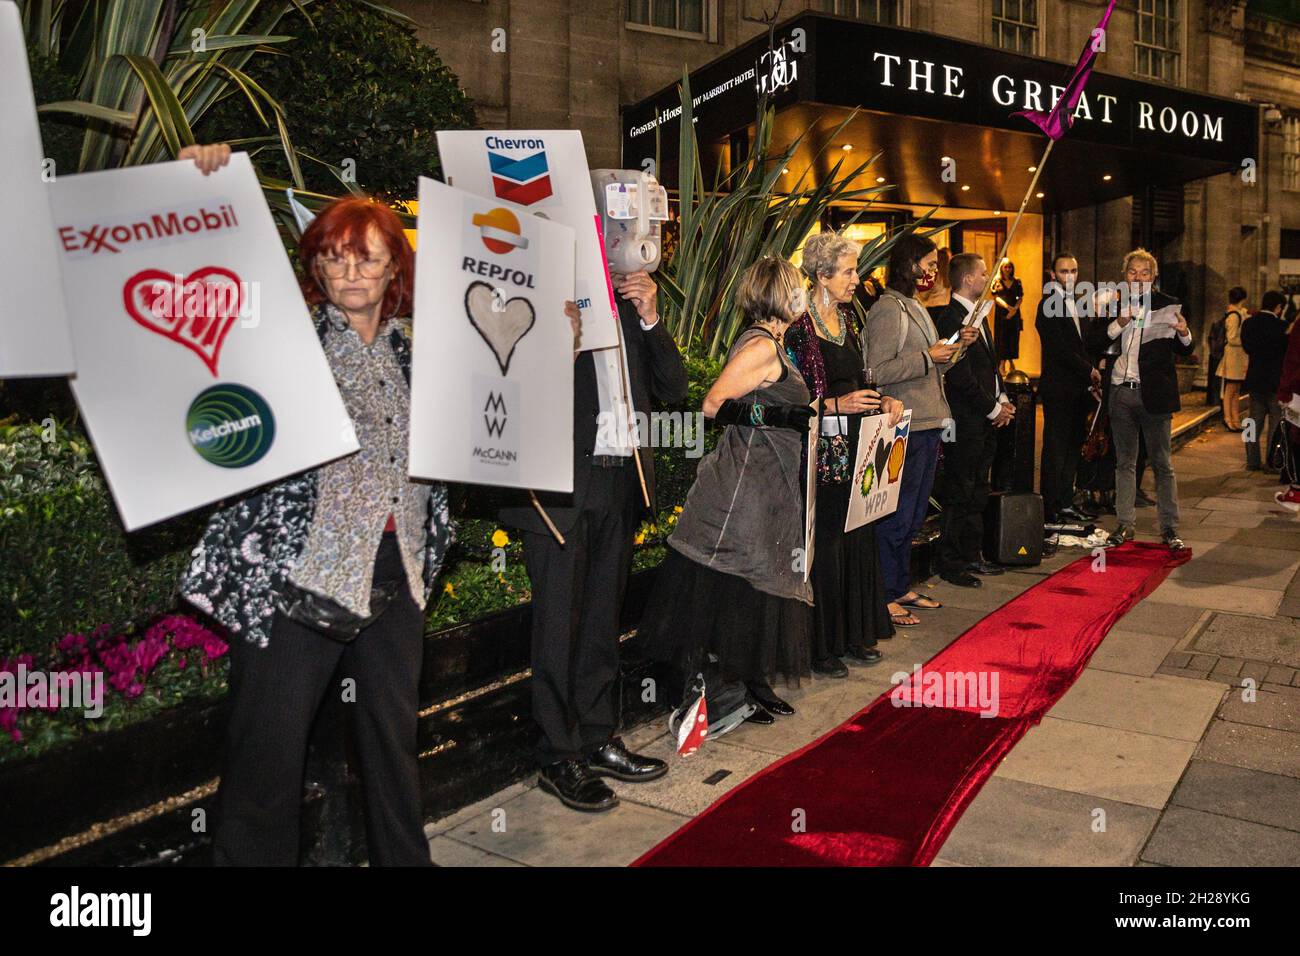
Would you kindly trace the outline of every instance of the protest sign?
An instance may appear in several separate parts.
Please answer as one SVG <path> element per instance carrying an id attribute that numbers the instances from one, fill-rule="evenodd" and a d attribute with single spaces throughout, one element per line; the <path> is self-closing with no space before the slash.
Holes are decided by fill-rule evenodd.
<path id="1" fill-rule="evenodd" d="M 849 506 L 844 529 L 846 533 L 894 512 L 897 508 L 911 419 L 911 409 L 905 411 L 897 424 L 891 427 L 886 414 L 864 416 L 860 425 L 857 454 L 851 480 Z"/>
<path id="2" fill-rule="evenodd" d="M 566 226 L 517 212 L 501 203 L 422 177 L 420 181 L 411 409 L 410 475 L 418 477 L 560 492 L 573 491 L 573 332 L 563 302 L 573 298 L 574 232 Z"/>
<path id="3" fill-rule="evenodd" d="M 599 220 L 581 132 L 576 130 L 528 130 L 520 131 L 438 131 L 439 152 L 447 184 L 488 199 L 519 214 L 534 214 L 570 227 L 576 237 L 574 297 L 582 314 L 581 351 L 618 346 L 617 311 L 598 225 Z"/>
<path id="4" fill-rule="evenodd" d="M 69 375 L 74 369 L 73 347 L 67 321 L 48 191 L 59 172 L 43 155 L 21 23 L 16 5 L 0 2 L 0 166 L 6 173 L 0 180 L 0 208 L 4 209 L 7 227 L 0 231 L 0 262 L 5 263 L 4 294 L 0 299 L 0 377 Z"/>
<path id="5" fill-rule="evenodd" d="M 51 194 L 68 313 L 79 361 L 72 387 L 125 527 L 131 531 L 355 452 L 359 445 L 248 156 L 236 152 L 227 167 L 205 177 L 187 161 L 60 177 Z"/>

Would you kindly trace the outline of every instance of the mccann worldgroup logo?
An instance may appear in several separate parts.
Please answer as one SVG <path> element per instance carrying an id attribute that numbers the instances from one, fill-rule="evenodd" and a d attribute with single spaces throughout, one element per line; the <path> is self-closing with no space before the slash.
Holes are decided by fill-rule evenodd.
<path id="1" fill-rule="evenodd" d="M 272 446 L 275 435 L 274 417 L 267 403 L 258 393 L 247 387 L 233 383 L 224 383 L 208 387 L 194 399 L 187 414 L 186 424 L 189 440 L 197 453 L 208 462 L 224 468 L 240 468 L 249 466 L 263 458 Z"/>
<path id="2" fill-rule="evenodd" d="M 490 391 L 484 409 L 484 421 L 489 435 L 497 438 L 501 437 L 508 419 L 504 398 L 500 395 Z"/>

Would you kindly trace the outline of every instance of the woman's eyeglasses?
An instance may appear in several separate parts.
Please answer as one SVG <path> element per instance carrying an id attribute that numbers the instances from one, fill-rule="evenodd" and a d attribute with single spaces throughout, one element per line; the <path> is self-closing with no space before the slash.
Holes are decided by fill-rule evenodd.
<path id="1" fill-rule="evenodd" d="M 355 265 L 358 273 L 363 279 L 379 279 L 384 275 L 392 258 L 369 258 L 357 261 L 332 257 L 319 257 L 316 264 L 324 277 L 331 279 L 344 278 L 348 273 L 351 266 Z"/>

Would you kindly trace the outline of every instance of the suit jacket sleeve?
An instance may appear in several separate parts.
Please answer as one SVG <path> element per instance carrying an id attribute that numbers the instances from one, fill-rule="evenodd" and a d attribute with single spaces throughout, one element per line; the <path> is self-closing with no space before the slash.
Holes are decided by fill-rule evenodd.
<path id="1" fill-rule="evenodd" d="M 625 337 L 638 336 L 648 357 L 647 366 L 650 373 L 648 383 L 651 399 L 667 404 L 676 404 L 685 400 L 688 392 L 688 378 L 682 357 L 662 318 L 648 331 L 642 328 L 634 307 L 623 299 L 619 304 Z"/>
<path id="2" fill-rule="evenodd" d="M 962 360 L 948 363 L 944 383 L 951 406 L 959 405 L 966 411 L 987 417 L 997 403 L 998 398 L 989 387 L 987 381 L 980 382 L 971 353 L 976 344 L 971 344 Z M 936 328 L 941 339 L 949 337 L 961 327 L 965 310 L 959 307 L 945 310 L 936 319 Z"/>

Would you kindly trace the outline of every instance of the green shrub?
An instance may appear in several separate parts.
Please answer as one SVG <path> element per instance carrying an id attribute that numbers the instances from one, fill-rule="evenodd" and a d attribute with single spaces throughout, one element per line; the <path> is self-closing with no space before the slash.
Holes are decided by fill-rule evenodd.
<path id="1" fill-rule="evenodd" d="M 308 7 L 311 23 L 300 13 L 285 18 L 276 31 L 297 37 L 276 49 L 283 55 L 255 57 L 247 72 L 283 106 L 291 138 L 300 153 L 340 168 L 346 158 L 354 161 L 357 186 L 391 200 L 413 199 L 418 175 L 433 176 L 440 172 L 435 136 L 436 130 L 469 128 L 475 124 L 472 103 L 434 50 L 415 39 L 414 30 L 357 4 L 326 3 Z M 262 124 L 243 97 L 232 96 L 216 106 L 195 130 L 199 141 L 225 141 L 249 135 Z M 335 195 L 343 189 L 339 179 L 323 164 L 306 161 L 300 164 L 307 189 Z M 268 148 L 256 157 L 264 174 L 291 180 L 282 152 Z"/>

